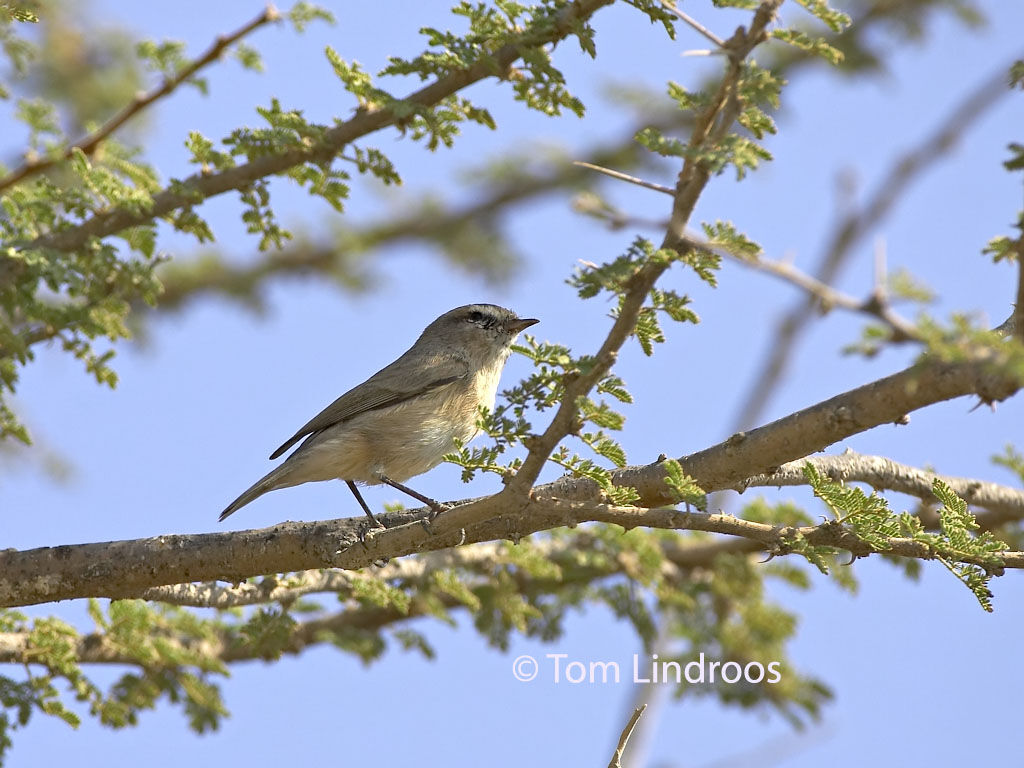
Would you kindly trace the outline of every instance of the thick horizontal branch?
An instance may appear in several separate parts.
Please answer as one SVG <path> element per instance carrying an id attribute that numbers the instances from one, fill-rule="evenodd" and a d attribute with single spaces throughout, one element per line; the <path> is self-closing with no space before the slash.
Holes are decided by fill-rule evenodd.
<path id="1" fill-rule="evenodd" d="M 310 571 L 278 579 L 268 578 L 260 585 L 181 584 L 142 592 L 141 597 L 185 606 L 225 608 L 269 602 L 288 602 L 315 592 L 335 592 L 347 599 L 345 609 L 327 616 L 301 621 L 293 627 L 281 652 L 295 655 L 312 645 L 329 641 L 334 634 L 351 630 L 379 631 L 431 613 L 429 602 L 413 598 L 406 610 L 363 604 L 352 599 L 354 581 L 368 579 L 409 584 L 422 581 L 435 572 L 458 567 L 486 581 L 495 568 L 509 562 L 501 544 L 487 542 L 390 563 L 371 574 Z M 687 569 L 710 566 L 718 556 L 759 551 L 785 555 L 795 539 L 802 538 L 812 545 L 833 547 L 860 557 L 877 552 L 918 559 L 931 559 L 935 556 L 927 544 L 906 538 L 890 538 L 884 548 L 873 548 L 834 521 L 815 526 L 790 527 L 742 520 L 731 515 L 684 512 L 668 508 L 650 509 L 553 500 L 531 503 L 524 513 L 532 529 L 539 530 L 561 524 L 595 521 L 623 526 L 702 531 L 723 534 L 732 538 L 704 542 L 662 541 L 666 577 L 678 580 Z M 584 530 L 571 540 L 546 540 L 530 545 L 548 561 L 556 565 L 570 561 L 573 583 L 586 583 L 629 571 L 629 563 L 618 558 L 599 558 L 589 565 L 580 565 L 577 554 L 597 541 Z M 261 650 L 240 642 L 236 631 L 227 627 L 214 636 L 202 639 L 168 636 L 163 641 L 227 663 L 260 657 Z M 83 635 L 75 642 L 75 658 L 82 663 L 139 664 L 139 659 L 99 632 Z M 30 631 L 0 632 L 0 663 L 25 663 L 33 660 Z M 564 589 L 566 582 L 562 577 L 540 578 L 520 573 L 524 592 L 545 593 Z M 1001 553 L 1005 568 L 1024 568 L 1024 552 Z M 434 596 L 448 610 L 466 608 L 457 598 L 441 593 Z M 262 531 L 245 532 L 244 536 L 266 536 L 301 524 L 289 523 Z M 351 521 L 341 520 L 318 525 L 339 530 L 350 527 Z M 420 525 L 407 525 L 406 532 L 424 535 Z M 962 562 L 976 562 L 967 555 Z"/>
<path id="2" fill-rule="evenodd" d="M 751 431 L 737 433 L 722 443 L 680 458 L 683 468 L 707 492 L 731 489 L 744 490 L 746 479 L 760 475 L 769 475 L 784 464 L 814 454 L 839 441 L 883 424 L 907 424 L 909 413 L 933 404 L 973 394 L 985 402 L 1001 401 L 1018 391 L 1023 383 L 1011 377 L 993 374 L 990 362 L 984 356 L 975 362 L 955 363 L 925 362 L 826 400 Z M 623 468 L 612 475 L 616 483 L 637 488 L 643 504 L 651 507 L 671 501 L 664 483 L 665 472 L 657 461 L 649 465 Z M 558 497 L 580 499 L 595 498 L 599 490 L 593 481 L 565 478 L 550 485 L 550 492 Z"/>
<path id="3" fill-rule="evenodd" d="M 122 598 L 146 594 L 138 585 L 159 573 L 170 574 L 168 583 L 212 579 L 212 573 L 228 571 L 224 581 L 241 580 L 232 574 L 247 566 L 246 556 L 237 554 L 243 547 L 258 564 L 253 573 L 286 571 L 285 563 L 348 569 L 367 567 L 382 557 L 455 546 L 459 540 L 478 540 L 482 537 L 520 539 L 534 532 L 589 522 L 611 523 L 629 529 L 639 527 L 716 533 L 756 542 L 757 549 L 780 554 L 788 552 L 795 537 L 814 545 L 832 547 L 862 557 L 876 552 L 917 559 L 933 559 L 934 554 L 927 544 L 907 538 L 889 538 L 884 547 L 874 548 L 837 523 L 796 527 L 749 521 L 725 514 L 710 514 L 666 508 L 622 507 L 593 502 L 573 502 L 550 498 L 531 501 L 517 514 L 501 513 L 501 496 L 493 496 L 467 504 L 488 512 L 486 525 L 453 534 L 430 534 L 415 522 L 387 530 L 363 543 L 357 540 L 364 521 L 347 519 L 307 523 L 284 523 L 266 529 L 227 534 L 182 535 L 4 553 L 3 593 L 5 606 L 54 600 L 53 591 L 60 588 L 63 597 L 88 596 Z M 12 596 L 10 580 L 41 560 L 73 567 L 87 584 L 58 584 L 59 572 L 48 582 L 40 578 L 21 592 L 44 590 L 50 594 L 38 600 Z M 1005 568 L 1024 568 L 1024 552 L 1000 552 Z M 961 562 L 988 565 L 979 559 L 966 555 Z M 81 559 L 91 558 L 91 567 L 82 568 Z M 27 557 L 31 563 L 17 561 Z"/>
<path id="4" fill-rule="evenodd" d="M 405 612 L 353 600 L 353 583 L 363 579 L 419 587 L 435 573 L 456 569 L 469 576 L 462 581 L 470 589 L 490 583 L 495 569 L 509 564 L 509 543 L 486 542 L 394 561 L 367 574 L 329 570 L 315 570 L 264 579 L 261 584 L 179 584 L 146 591 L 141 598 L 182 606 L 223 609 L 275 602 L 286 607 L 294 600 L 316 593 L 334 593 L 344 600 L 344 611 L 296 623 L 282 652 L 295 655 L 314 644 L 330 642 L 334 633 L 345 630 L 376 631 L 392 628 L 423 615 L 428 601 L 419 599 L 416 588 Z M 552 564 L 569 567 L 556 577 L 538 577 L 518 569 L 515 576 L 522 594 L 552 594 L 562 591 L 570 580 L 578 585 L 629 572 L 631 564 L 622 558 L 598 558 L 586 565 L 579 563 L 579 551 L 601 546 L 601 540 L 584 531 L 570 540 L 547 539 L 530 544 L 531 549 Z M 260 658 L 261 649 L 241 643 L 237 627 L 221 626 L 215 635 L 198 642 L 194 637 L 167 635 L 161 640 L 224 662 Z M 75 642 L 75 657 L 79 662 L 94 664 L 139 664 L 138 658 L 126 652 L 101 631 L 81 635 Z M 34 657 L 30 630 L 0 633 L 0 663 L 31 663 Z M 683 570 L 693 567 L 688 554 L 690 546 L 665 540 L 664 576 L 675 581 L 683 578 Z M 466 609 L 466 605 L 445 592 L 434 591 L 431 598 L 450 611 Z M 707 566 L 701 547 L 698 565 Z"/>
<path id="5" fill-rule="evenodd" d="M 0 552 L 0 606 L 24 605 L 81 597 L 136 597 L 151 587 L 197 581 L 239 582 L 252 576 L 329 567 L 358 570 L 380 560 L 483 541 L 520 538 L 535 532 L 592 520 L 720 532 L 748 538 L 742 521 L 721 523 L 719 528 L 705 527 L 713 517 L 658 510 L 609 516 L 606 508 L 594 508 L 602 496 L 594 481 L 568 477 L 534 489 L 528 501 L 504 494 L 472 500 L 447 512 L 435 522 L 433 536 L 417 525 L 402 525 L 426 515 L 427 510 L 385 514 L 386 524 L 398 526 L 358 542 L 365 525 L 361 519 L 282 524 L 265 529 L 230 533 L 160 536 L 155 538 Z M 905 422 L 907 413 L 930 404 L 973 393 L 986 401 L 1002 400 L 1020 388 L 1020 383 L 996 377 L 985 360 L 976 363 L 922 364 L 838 396 L 679 460 L 685 469 L 705 491 L 743 488 L 745 479 L 762 474 L 880 424 Z M 615 471 L 614 482 L 638 488 L 643 506 L 655 507 L 671 502 L 662 466 L 657 462 Z"/>
<path id="6" fill-rule="evenodd" d="M 1024 519 L 1024 490 L 970 478 L 948 476 L 906 465 L 881 456 L 862 455 L 849 450 L 840 455 L 811 457 L 782 465 L 770 473 L 749 478 L 744 483 L 745 487 L 768 486 L 806 486 L 807 481 L 803 473 L 804 463 L 811 463 L 822 474 L 837 482 L 864 482 L 876 490 L 888 490 L 909 495 L 931 503 L 938 503 L 933 492 L 933 481 L 938 478 L 970 505 L 987 510 L 984 520 L 986 527 L 993 527 L 1006 522 Z"/>

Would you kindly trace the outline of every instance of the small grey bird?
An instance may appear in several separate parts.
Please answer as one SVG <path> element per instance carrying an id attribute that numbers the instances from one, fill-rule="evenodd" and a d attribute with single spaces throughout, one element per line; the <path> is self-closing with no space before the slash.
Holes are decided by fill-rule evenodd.
<path id="1" fill-rule="evenodd" d="M 362 497 L 356 484 L 387 484 L 430 506 L 435 513 L 440 509 L 438 503 L 401 484 L 406 480 L 430 470 L 442 461 L 442 457 L 453 450 L 455 438 L 467 443 L 477 433 L 478 406 L 493 408 L 500 376 L 516 335 L 539 320 L 519 318 L 513 311 L 492 304 L 473 304 L 450 310 L 429 324 L 411 348 L 399 358 L 335 400 L 269 456 L 275 460 L 304 437 L 302 444 L 281 464 L 244 492 L 219 515 L 220 521 L 267 492 L 308 482 L 343 479 L 375 527 L 382 527 Z"/>

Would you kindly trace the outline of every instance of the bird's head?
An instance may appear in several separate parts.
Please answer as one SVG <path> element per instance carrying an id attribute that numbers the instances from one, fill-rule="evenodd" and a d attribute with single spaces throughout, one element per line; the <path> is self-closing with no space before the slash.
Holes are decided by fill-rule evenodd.
<path id="1" fill-rule="evenodd" d="M 520 318 L 511 310 L 492 304 L 470 304 L 453 309 L 443 314 L 427 326 L 420 338 L 420 342 L 433 341 L 458 349 L 471 358 L 483 361 L 495 357 L 507 355 L 510 346 L 521 331 L 540 321 L 532 318 Z"/>

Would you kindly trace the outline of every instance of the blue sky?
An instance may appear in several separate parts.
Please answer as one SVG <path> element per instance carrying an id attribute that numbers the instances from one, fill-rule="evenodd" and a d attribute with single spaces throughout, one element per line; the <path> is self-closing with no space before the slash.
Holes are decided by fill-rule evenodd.
<path id="1" fill-rule="evenodd" d="M 357 297 L 305 279 L 280 282 L 268 291 L 268 313 L 260 318 L 224 300 L 205 300 L 151 325 L 147 346 L 121 345 L 116 365 L 122 381 L 115 393 L 98 387 L 62 354 L 46 350 L 24 374 L 17 404 L 44 449 L 65 456 L 73 471 L 58 485 L 32 462 L 13 463 L 0 477 L 5 548 L 231 529 L 360 513 L 340 484 L 315 484 L 268 495 L 218 526 L 217 512 L 268 468 L 268 453 L 321 407 L 402 352 L 431 318 L 456 305 L 489 300 L 542 320 L 535 333 L 581 352 L 596 348 L 607 325 L 605 304 L 578 302 L 564 280 L 578 259 L 601 261 L 624 251 L 635 231 L 610 232 L 569 211 L 569 198 L 557 194 L 518 208 L 502 224 L 526 260 L 515 280 L 497 288 L 449 271 L 426 247 L 403 245 L 381 253 L 379 289 Z M 313 649 L 298 659 L 239 665 L 222 687 L 232 716 L 214 736 L 196 737 L 170 706 L 143 715 L 139 727 L 115 734 L 87 720 L 78 733 L 39 717 L 16 740 L 10 764 L 24 767 L 101 754 L 106 765 L 277 764 L 281 755 L 304 762 L 479 765 L 605 765 L 635 693 L 630 685 L 519 684 L 511 674 L 512 658 L 525 653 L 630 664 L 637 640 L 602 609 L 569 620 L 564 637 L 549 646 L 517 639 L 508 655 L 488 648 L 469 626 L 421 625 L 439 652 L 433 663 L 394 650 L 370 668 L 332 649 Z M 791 658 L 836 690 L 821 725 L 796 735 L 781 721 L 688 700 L 659 706 L 646 756 L 651 766 L 986 763 L 1018 751 L 1016 692 L 1024 681 L 1021 652 L 1008 638 L 1021 636 L 1024 582 L 1014 573 L 994 582 L 996 612 L 982 613 L 970 593 L 936 564 L 915 584 L 874 558 L 857 564 L 861 593 L 851 598 L 820 577 L 809 594 L 777 589 L 774 597 L 801 616 Z M 811 270 L 836 217 L 836 173 L 851 171 L 868 194 L 898 155 L 916 144 L 973 86 L 1020 52 L 1024 5 L 987 0 L 988 28 L 973 32 L 945 17 L 935 20 L 922 43 L 897 50 L 887 75 L 847 83 L 821 70 L 801 73 L 784 93 L 779 134 L 767 143 L 777 160 L 741 183 L 719 176 L 701 199 L 697 220 L 727 218 L 777 256 Z M 839 286 L 858 296 L 870 290 L 873 239 L 884 237 L 891 269 L 906 267 L 937 291 L 936 315 L 969 310 L 998 323 L 1010 312 L 1015 274 L 979 254 L 988 238 L 1005 232 L 1021 201 L 1020 177 L 1002 171 L 1006 143 L 1021 139 L 1024 111 L 1020 95 L 1008 97 L 978 122 L 948 158 L 925 173 L 875 233 L 861 244 Z M 618 369 L 636 395 L 622 440 L 633 463 L 693 452 L 726 438 L 778 314 L 799 297 L 793 289 L 727 264 L 714 292 L 679 274 L 668 282 L 693 296 L 701 325 L 669 328 L 669 341 L 648 360 L 633 346 L 624 351 Z M 597 62 L 566 45 L 556 54 L 573 90 L 588 104 L 589 118 L 553 120 L 525 111 L 500 89 L 485 84 L 469 93 L 495 111 L 499 132 L 471 126 L 453 149 L 434 153 L 389 134 L 379 140 L 406 178 L 398 193 L 356 187 L 346 215 L 351 223 L 377 220 L 428 190 L 467 200 L 464 172 L 508 150 L 555 142 L 578 151 L 633 124 L 629 111 L 600 97 L 611 81 L 661 88 L 667 79 L 694 85 L 712 62 L 679 54 L 705 44 L 689 34 L 674 44 L 631 9 L 615 7 L 597 16 Z M 185 175 L 184 137 L 194 128 L 213 138 L 257 120 L 251 108 L 275 96 L 318 121 L 346 115 L 352 106 L 321 52 L 326 44 L 375 71 L 393 54 L 415 54 L 421 25 L 448 26 L 443 3 L 433 2 L 326 3 L 340 19 L 337 27 L 313 26 L 301 37 L 285 27 L 262 30 L 250 41 L 264 53 L 268 72 L 257 76 L 228 61 L 209 71 L 210 98 L 185 90 L 154 111 L 150 156 L 166 175 Z M 1020 434 L 1024 411 L 1019 398 L 992 411 L 962 399 L 913 414 L 907 427 L 882 427 L 838 445 L 953 474 L 1011 482 L 988 457 Z M 913 352 L 891 349 L 869 363 L 837 352 L 857 336 L 862 319 L 835 313 L 815 323 L 764 422 L 904 367 Z M 141 4 L 103 0 L 96 8 L 147 37 L 184 39 L 194 53 L 261 10 L 255 2 Z M 227 197 L 204 206 L 224 251 L 241 261 L 254 257 L 256 243 L 239 224 L 237 199 Z M 313 231 L 329 228 L 335 213 L 280 182 L 273 189 L 282 220 Z M 439 498 L 478 495 L 495 487 L 487 477 L 462 488 L 457 467 L 443 465 L 416 481 L 416 489 Z M 608 183 L 607 194 L 629 212 L 656 218 L 667 215 L 669 201 L 656 193 Z M 737 23 L 691 2 L 686 9 L 726 36 Z M 196 252 L 191 241 L 171 236 L 162 245 L 174 257 Z M 82 606 L 71 603 L 41 610 L 79 619 Z M 368 489 L 370 505 L 396 500 L 392 491 Z M 4 114 L 0 119 L 8 149 L 19 135 Z M 504 382 L 526 373 L 525 361 L 511 360 Z M 767 498 L 807 500 L 798 491 L 786 489 Z"/>

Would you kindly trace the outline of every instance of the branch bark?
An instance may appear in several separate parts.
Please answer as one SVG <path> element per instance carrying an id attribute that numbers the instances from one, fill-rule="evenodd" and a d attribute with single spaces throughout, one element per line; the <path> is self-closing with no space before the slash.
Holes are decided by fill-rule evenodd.
<path id="1" fill-rule="evenodd" d="M 758 550 L 776 546 L 786 538 L 778 527 L 746 522 L 727 515 L 707 515 L 652 508 L 672 502 L 660 462 L 617 470 L 613 482 L 637 488 L 644 508 L 619 508 L 601 504 L 601 489 L 591 480 L 568 477 L 534 488 L 525 499 L 506 493 L 469 500 L 437 518 L 433 536 L 414 523 L 429 513 L 426 509 L 384 514 L 382 518 L 390 528 L 360 543 L 365 524 L 361 518 L 302 523 L 290 522 L 264 529 L 230 533 L 158 536 L 153 538 L 0 552 L 0 606 L 26 605 L 82 597 L 136 598 L 152 587 L 187 582 L 221 580 L 238 584 L 250 576 L 331 567 L 353 570 L 368 567 L 378 560 L 502 539 L 517 540 L 534 532 L 592 521 L 638 526 L 717 532 L 750 540 Z M 901 423 L 912 410 L 971 393 L 989 402 L 1003 399 L 1021 388 L 1021 381 L 993 374 L 991 354 L 971 363 L 924 363 L 832 398 L 748 433 L 740 433 L 717 445 L 678 459 L 687 473 L 706 491 L 745 488 L 744 481 L 816 452 L 840 440 L 884 423 Z M 896 542 L 891 554 L 927 558 L 928 553 L 914 542 Z M 863 552 L 862 544 L 831 534 L 813 542 Z"/>

